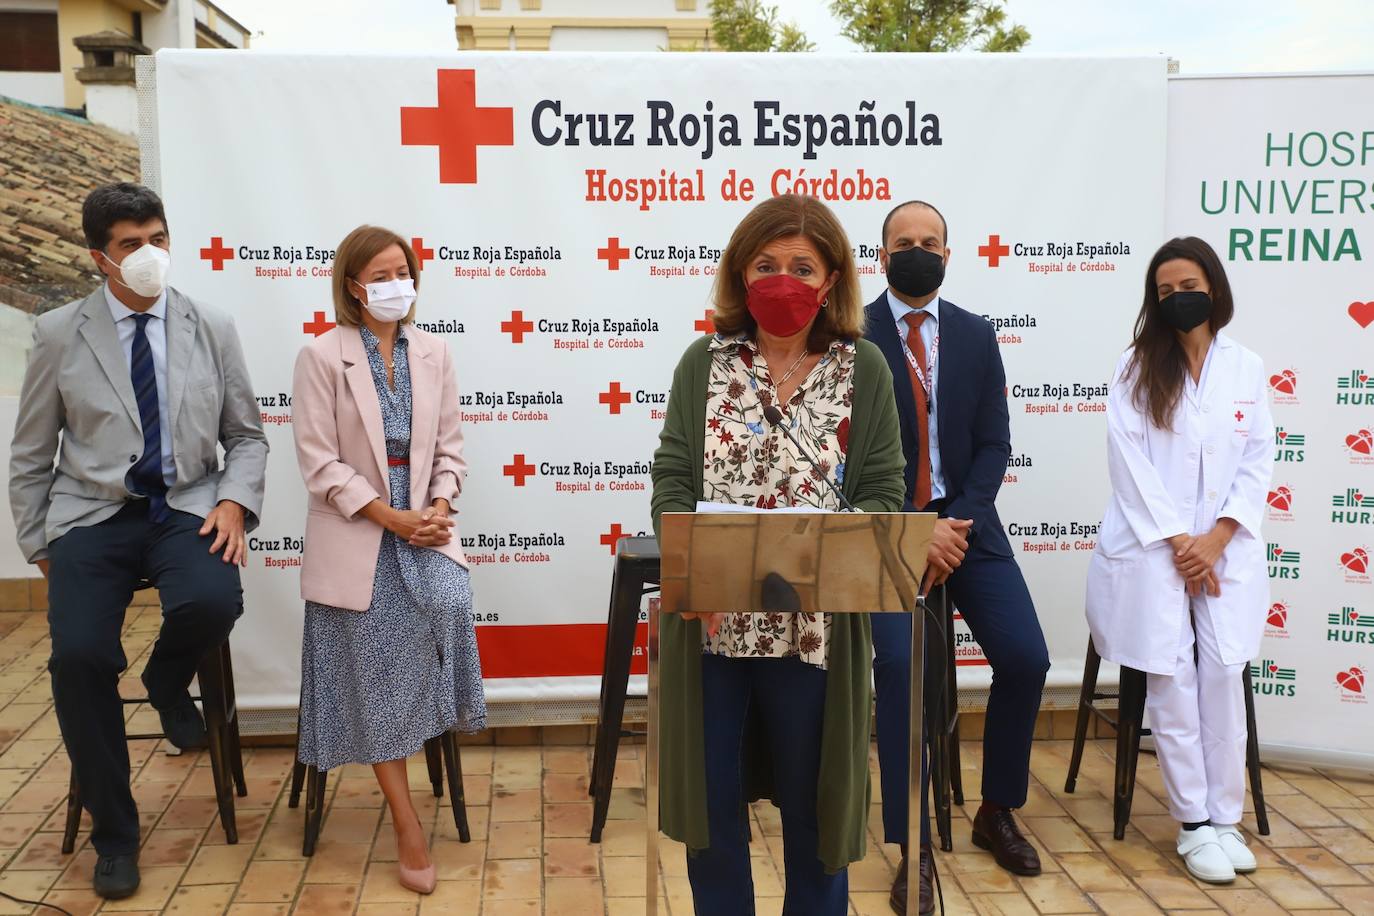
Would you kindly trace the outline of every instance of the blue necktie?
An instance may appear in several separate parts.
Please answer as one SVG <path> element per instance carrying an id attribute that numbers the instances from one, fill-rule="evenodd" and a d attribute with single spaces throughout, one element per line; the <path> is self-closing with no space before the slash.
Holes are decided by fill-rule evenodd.
<path id="1" fill-rule="evenodd" d="M 133 317 L 136 325 L 131 352 L 131 379 L 140 415 L 144 444 L 143 453 L 128 474 L 129 490 L 149 498 L 149 519 L 156 523 L 164 522 L 169 515 L 165 499 L 166 487 L 162 471 L 160 419 L 155 369 L 145 327 L 152 316 L 141 314 Z"/>

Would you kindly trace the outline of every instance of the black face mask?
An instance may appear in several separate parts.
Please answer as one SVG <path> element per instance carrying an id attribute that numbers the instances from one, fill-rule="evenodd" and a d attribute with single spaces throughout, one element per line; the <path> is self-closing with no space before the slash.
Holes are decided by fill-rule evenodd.
<path id="1" fill-rule="evenodd" d="M 1159 302 L 1161 317 L 1166 324 L 1181 332 L 1187 333 L 1208 319 L 1212 311 L 1212 301 L 1207 293 L 1199 291 L 1179 291 L 1171 294 Z"/>
<path id="2" fill-rule="evenodd" d="M 945 267 L 943 258 L 938 254 L 919 247 L 890 252 L 888 261 L 887 276 L 889 284 L 897 291 L 907 296 L 923 297 L 939 289 L 944 279 Z"/>

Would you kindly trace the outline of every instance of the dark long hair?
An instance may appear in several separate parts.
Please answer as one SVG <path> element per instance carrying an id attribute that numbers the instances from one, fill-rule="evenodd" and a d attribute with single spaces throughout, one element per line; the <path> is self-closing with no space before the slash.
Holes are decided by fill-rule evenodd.
<path id="1" fill-rule="evenodd" d="M 1154 425 L 1162 430 L 1171 428 L 1172 416 L 1181 396 L 1187 367 L 1185 354 L 1174 329 L 1164 322 L 1160 314 L 1156 273 L 1163 263 L 1177 259 L 1188 260 L 1198 265 L 1208 280 L 1213 308 L 1208 322 L 1213 335 L 1231 321 L 1234 311 L 1232 292 L 1220 258 L 1206 241 L 1192 236 L 1175 238 L 1165 243 L 1154 255 L 1147 270 L 1143 304 L 1134 326 L 1133 353 L 1124 375 L 1133 382 L 1133 402 L 1137 409 L 1148 413 Z"/>

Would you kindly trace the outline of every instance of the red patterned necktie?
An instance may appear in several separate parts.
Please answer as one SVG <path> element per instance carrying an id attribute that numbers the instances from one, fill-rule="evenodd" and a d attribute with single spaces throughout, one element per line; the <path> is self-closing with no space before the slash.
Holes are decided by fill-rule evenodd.
<path id="1" fill-rule="evenodd" d="M 926 391 L 917 373 L 908 360 L 907 366 L 916 406 L 918 453 L 915 493 L 915 506 L 919 509 L 930 504 L 932 493 L 932 478 L 929 443 L 929 410 Z M 906 340 L 907 348 L 917 361 L 923 376 L 929 379 L 929 369 L 919 327 L 929 315 L 926 311 L 914 311 L 906 315 L 904 319 L 908 325 Z"/>

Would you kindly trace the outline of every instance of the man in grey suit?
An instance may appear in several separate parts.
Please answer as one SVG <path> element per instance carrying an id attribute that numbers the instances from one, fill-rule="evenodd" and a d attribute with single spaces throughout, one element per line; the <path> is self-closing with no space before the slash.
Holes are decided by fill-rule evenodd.
<path id="1" fill-rule="evenodd" d="M 246 564 L 245 532 L 256 526 L 263 499 L 267 445 L 239 341 L 231 319 L 165 286 L 170 237 L 161 200 L 146 187 L 123 182 L 94 190 L 83 205 L 83 229 L 93 258 L 106 281 L 99 291 L 39 317 L 22 390 L 10 465 L 10 495 L 21 551 L 49 580 L 50 667 L 56 714 L 85 806 L 92 816 L 96 893 L 111 899 L 129 896 L 138 888 L 139 819 L 129 784 L 130 766 L 117 679 L 127 664 L 119 638 L 133 590 L 145 582 L 160 589 L 163 624 L 142 678 L 170 742 L 182 748 L 205 745 L 205 726 L 187 690 L 201 657 L 224 641 L 243 608 L 238 566 Z"/>

